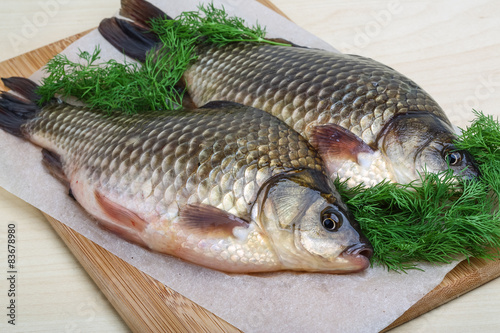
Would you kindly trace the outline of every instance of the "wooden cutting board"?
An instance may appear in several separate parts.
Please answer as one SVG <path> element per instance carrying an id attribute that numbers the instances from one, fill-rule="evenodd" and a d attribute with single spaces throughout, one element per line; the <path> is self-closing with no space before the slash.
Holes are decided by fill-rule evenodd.
<path id="1" fill-rule="evenodd" d="M 48 220 L 75 256 L 118 312 L 129 327 L 135 332 L 163 332 L 167 331 L 184 332 L 212 332 L 216 331 L 239 332 L 239 330 L 205 309 L 135 268 L 46 214 Z M 495 278 L 500 276 L 500 261 L 487 262 L 473 258 L 470 263 L 462 262 L 444 278 L 443 282 L 418 302 L 386 329 L 393 328 L 461 295 Z M 41 67 L 51 58 L 87 32 L 84 32 L 14 58 L 0 63 L 0 77 L 19 76 L 29 76 Z M 283 15 L 277 8 L 268 1 L 262 0 L 265 5 Z M 6 88 L 0 82 L 0 89 Z"/>

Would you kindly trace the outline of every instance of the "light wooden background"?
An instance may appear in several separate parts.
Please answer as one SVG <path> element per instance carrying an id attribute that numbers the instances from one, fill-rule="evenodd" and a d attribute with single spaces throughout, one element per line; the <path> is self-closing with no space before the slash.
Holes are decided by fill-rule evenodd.
<path id="1" fill-rule="evenodd" d="M 460 1 L 407 1 L 273 0 L 275 4 L 292 20 L 344 52 L 357 53 L 374 58 L 403 72 L 424 87 L 441 104 L 456 125 L 465 126 L 473 107 L 495 115 L 500 113 L 500 2 L 466 0 Z M 39 212 L 0 188 L 0 243 L 5 244 L 7 224 L 14 221 L 17 225 L 19 278 L 18 291 L 18 331 L 73 332 L 127 332 L 126 327 Z M 119 7 L 119 0 L 81 1 L 55 0 L 1 0 L 0 5 L 0 57 L 1 61 L 96 26 L 102 18 L 112 15 Z M 500 279 L 497 279 L 394 330 L 396 332 L 437 332 L 441 331 L 466 332 L 477 330 L 484 332 L 497 332 L 500 328 Z M 6 284 L 0 273 L 0 307 L 4 309 Z M 2 244 L 0 248 L 0 272 L 4 271 L 6 253 Z M 0 310 L 0 331 L 10 327 L 6 325 L 5 315 Z"/>

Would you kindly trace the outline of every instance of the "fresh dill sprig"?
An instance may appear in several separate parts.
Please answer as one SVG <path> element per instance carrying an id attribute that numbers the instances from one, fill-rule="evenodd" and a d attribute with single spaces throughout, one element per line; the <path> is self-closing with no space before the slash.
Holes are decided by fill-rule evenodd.
<path id="1" fill-rule="evenodd" d="M 344 182 L 336 181 L 337 186 L 347 204 L 359 222 L 363 231 L 374 247 L 374 256 L 371 263 L 384 265 L 391 270 L 402 271 L 418 268 L 417 263 L 423 261 L 434 263 L 447 263 L 460 257 L 492 259 L 500 257 L 500 214 L 498 210 L 498 197 L 490 192 L 500 193 L 500 124 L 491 117 L 476 112 L 476 120 L 463 133 L 456 144 L 461 149 L 467 149 L 477 160 L 481 174 L 481 181 L 460 182 L 450 170 L 440 174 L 424 173 L 419 181 L 405 185 L 383 182 L 371 188 L 360 186 L 349 189 Z"/>
<path id="2" fill-rule="evenodd" d="M 229 16 L 223 6 L 222 9 L 215 8 L 214 4 L 212 2 L 206 6 L 202 4 L 198 6 L 198 11 L 193 11 L 183 12 L 173 20 L 161 18 L 156 18 L 150 21 L 152 31 L 158 35 L 163 43 L 169 43 L 172 32 L 180 39 L 194 39 L 198 43 L 206 43 L 223 45 L 234 42 L 253 42 L 266 43 L 275 45 L 290 46 L 289 44 L 274 41 L 265 38 L 266 33 L 265 29 L 257 23 L 256 25 L 249 27 L 245 25 L 245 21 L 239 17 Z M 166 39 L 163 35 L 168 34 Z"/>
<path id="3" fill-rule="evenodd" d="M 167 64 L 178 61 L 178 59 L 172 59 L 167 55 L 159 57 L 157 61 L 149 61 L 142 67 L 135 63 L 128 63 L 122 64 L 113 59 L 103 63 L 98 63 L 101 51 L 98 45 L 92 53 L 81 51 L 78 55 L 82 62 L 72 62 L 64 55 L 59 54 L 49 61 L 44 70 L 50 74 L 43 81 L 37 92 L 41 97 L 40 103 L 42 104 L 50 100 L 56 95 L 66 98 L 72 96 L 85 103 L 90 107 L 108 111 L 119 110 L 129 114 L 152 110 L 170 110 L 180 107 L 182 100 L 182 91 L 177 91 L 174 86 L 177 82 L 171 76 L 166 74 L 163 68 Z M 165 52 L 161 49 L 154 54 L 159 55 Z M 164 99 L 164 95 L 168 95 L 172 98 Z"/>
<path id="4" fill-rule="evenodd" d="M 45 71 L 49 74 L 37 91 L 41 98 L 40 103 L 45 103 L 57 95 L 64 97 L 73 96 L 85 103 L 90 107 L 110 111 L 122 111 L 129 114 L 153 110 L 173 110 L 181 107 L 184 90 L 178 86 L 184 72 L 197 57 L 195 47 L 201 43 L 224 44 L 241 41 L 269 43 L 279 45 L 288 45 L 265 39 L 265 29 L 258 25 L 246 27 L 243 19 L 229 16 L 224 9 L 216 9 L 213 3 L 206 6 L 200 5 L 198 11 L 184 12 L 175 19 L 158 18 L 151 21 L 152 31 L 157 34 L 161 41 L 159 48 L 154 48 L 147 53 L 145 62 L 140 66 L 134 63 L 120 63 L 114 60 L 98 64 L 100 52 L 98 45 L 92 53 L 86 51 L 78 53 L 82 62 L 73 62 L 63 55 L 56 55 L 45 67 Z"/>
<path id="5" fill-rule="evenodd" d="M 487 183 L 498 197 L 500 197 L 500 177 L 497 171 L 500 170 L 500 123 L 490 115 L 486 115 L 482 112 L 474 110 L 475 118 L 469 127 L 463 130 L 459 139 L 456 143 L 457 148 L 468 150 L 472 155 L 480 166 L 481 176 L 483 182 Z"/>
<path id="6" fill-rule="evenodd" d="M 206 5 L 200 4 L 197 11 L 182 12 L 179 16 L 172 20 L 163 17 L 150 20 L 151 31 L 158 36 L 164 49 L 168 51 L 163 56 L 168 56 L 174 65 L 161 65 L 163 75 L 169 76 L 173 85 L 180 81 L 185 70 L 197 58 L 195 46 L 205 44 L 225 45 L 234 42 L 251 42 L 266 43 L 277 45 L 289 46 L 291 45 L 265 39 L 266 30 L 257 24 L 251 27 L 246 26 L 243 19 L 236 17 L 230 17 L 225 11 L 224 7 L 220 9 L 215 8 L 214 3 Z M 144 66 L 151 66 L 156 62 L 161 62 L 162 56 L 158 56 L 155 52 L 150 52 L 147 56 Z M 170 101 L 170 94 L 163 97 Z M 174 103 L 177 96 L 173 96 Z"/>

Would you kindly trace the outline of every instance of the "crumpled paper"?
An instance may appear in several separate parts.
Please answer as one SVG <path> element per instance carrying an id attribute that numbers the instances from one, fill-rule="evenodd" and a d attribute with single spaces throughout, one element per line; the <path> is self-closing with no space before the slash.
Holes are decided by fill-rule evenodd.
<path id="1" fill-rule="evenodd" d="M 388 272 L 379 266 L 361 273 L 348 275 L 277 273 L 265 277 L 250 275 L 229 275 L 194 265 L 172 257 L 153 253 L 123 240 L 99 228 L 88 216 L 82 208 L 67 196 L 67 190 L 42 167 L 40 149 L 0 130 L 0 185 L 17 196 L 57 219 L 101 246 L 242 330 L 248 332 L 300 332 L 304 331 L 325 332 L 377 332 L 386 327 L 441 282 L 444 277 L 457 263 L 435 266 L 427 264 L 419 265 L 424 271 L 412 270 L 407 273 Z M 335 51 L 332 47 L 256 2 L 255 1 L 213 1 L 218 8 L 222 4 L 229 13 L 242 17 L 249 23 L 258 22 L 267 27 L 268 35 L 286 38 L 298 44 Z M 101 45 L 103 60 L 112 58 L 122 60 L 123 56 L 104 40 L 97 31 L 93 31 L 63 51 L 74 61 L 79 49 L 91 52 L 96 44 Z M 183 11 L 196 9 L 199 0 L 185 0 L 181 2 L 161 1 L 151 1 L 173 17 Z M 32 77 L 39 80 L 43 74 L 39 71 Z"/>

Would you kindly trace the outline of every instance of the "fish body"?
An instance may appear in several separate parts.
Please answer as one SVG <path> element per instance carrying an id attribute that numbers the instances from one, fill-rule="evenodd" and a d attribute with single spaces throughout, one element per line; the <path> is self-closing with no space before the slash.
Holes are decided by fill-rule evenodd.
<path id="1" fill-rule="evenodd" d="M 295 46 L 289 47 L 257 43 L 232 43 L 224 46 L 200 45 L 197 49 L 197 60 L 185 71 L 183 79 L 186 89 L 195 105 L 202 105 L 212 100 L 224 100 L 233 101 L 264 110 L 279 118 L 306 138 L 321 153 L 331 178 L 349 179 L 348 184 L 352 186 L 359 184 L 373 185 L 385 179 L 405 183 L 419 179 L 419 174 L 425 170 L 436 173 L 451 168 L 464 178 L 475 178 L 479 173 L 468 151 L 458 151 L 452 143 L 457 138 L 445 113 L 432 97 L 411 80 L 389 67 L 369 58 Z M 104 37 L 121 50 L 138 59 L 158 43 L 158 39 L 142 31 L 134 36 L 134 26 L 116 19 L 102 21 L 100 30 Z M 166 16 L 162 11 L 143 0 L 123 0 L 121 14 L 133 19 L 144 28 L 152 17 Z"/>
<path id="2" fill-rule="evenodd" d="M 52 103 L 40 109 L 5 93 L 0 100 L 0 127 L 43 148 L 43 162 L 50 172 L 68 186 L 73 197 L 104 226 L 122 237 L 155 251 L 170 254 L 201 265 L 228 272 L 258 272 L 288 270 L 340 273 L 360 271 L 368 267 L 372 249 L 326 175 L 320 155 L 301 135 L 273 116 L 263 111 L 228 102 L 214 102 L 199 110 L 143 113 L 134 115 L 112 114 L 61 103 Z M 6 85 L 29 96 L 34 86 L 24 79 L 13 78 L 5 81 Z"/>
<path id="3" fill-rule="evenodd" d="M 418 172 L 428 171 L 437 172 L 446 170 L 449 165 L 468 179 L 478 174 L 469 154 L 465 151 L 457 152 L 452 143 L 457 138 L 445 113 L 432 97 L 414 82 L 391 68 L 371 59 L 359 56 L 335 53 L 323 50 L 252 43 L 236 43 L 220 47 L 208 46 L 198 48 L 198 60 L 185 71 L 184 76 L 188 93 L 195 104 L 202 105 L 211 100 L 230 100 L 264 110 L 276 116 L 305 137 L 320 151 L 333 178 L 339 175 L 342 181 L 348 178 L 351 186 L 359 184 L 374 185 L 386 179 L 401 183 L 407 183 L 419 178 Z"/>

